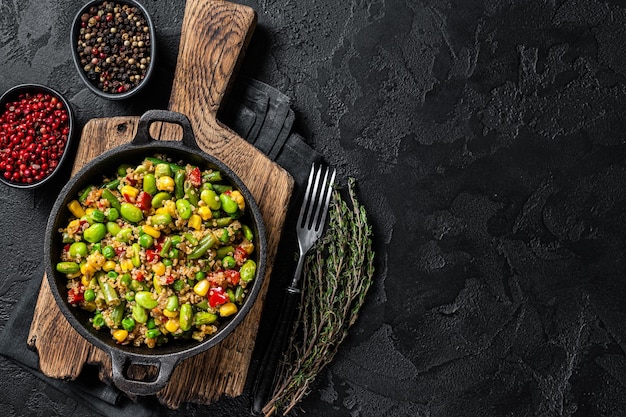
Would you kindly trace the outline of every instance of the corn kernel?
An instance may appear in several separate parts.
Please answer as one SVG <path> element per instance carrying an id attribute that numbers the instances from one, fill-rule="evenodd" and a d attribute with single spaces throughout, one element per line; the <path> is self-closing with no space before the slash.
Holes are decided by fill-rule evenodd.
<path id="1" fill-rule="evenodd" d="M 117 341 L 121 343 L 122 342 L 128 337 L 128 331 L 124 329 L 118 329 L 113 332 L 113 338 Z"/>
<path id="2" fill-rule="evenodd" d="M 126 272 L 132 270 L 134 266 L 131 259 L 124 259 L 120 261 L 120 266 L 123 272 Z"/>
<path id="3" fill-rule="evenodd" d="M 171 200 L 166 200 L 168 201 L 165 201 L 163 206 L 166 210 L 167 214 L 168 213 L 173 217 L 177 217 L 178 215 L 176 207 L 175 202 Z"/>
<path id="4" fill-rule="evenodd" d="M 197 214 L 193 214 L 190 218 L 188 222 L 188 226 L 193 228 L 196 230 L 200 230 L 202 226 L 202 218 Z"/>
<path id="5" fill-rule="evenodd" d="M 85 215 L 85 212 L 80 203 L 76 200 L 72 200 L 68 205 L 68 208 L 73 215 L 78 218 L 79 218 Z"/>
<path id="6" fill-rule="evenodd" d="M 167 309 L 164 309 L 163 312 L 164 315 L 169 318 L 174 318 L 178 316 L 178 311 L 171 311 Z"/>
<path id="7" fill-rule="evenodd" d="M 85 215 L 89 216 L 90 215 L 95 211 L 95 209 L 91 207 L 89 207 L 84 210 Z"/>
<path id="8" fill-rule="evenodd" d="M 193 289 L 196 294 L 200 296 L 205 296 L 208 292 L 210 285 L 209 281 L 207 279 L 203 279 L 196 283 Z"/>
<path id="9" fill-rule="evenodd" d="M 85 286 L 88 286 L 90 283 L 91 279 L 90 277 L 86 275 L 82 275 L 81 278 L 81 284 Z"/>
<path id="10" fill-rule="evenodd" d="M 162 261 L 157 263 L 152 266 L 152 268 L 153 272 L 157 275 L 163 275 L 165 272 L 166 268 Z"/>
<path id="11" fill-rule="evenodd" d="M 254 251 L 254 244 L 251 242 L 249 241 L 245 241 L 241 243 L 240 247 L 249 255 L 253 253 Z"/>
<path id="12" fill-rule="evenodd" d="M 116 264 L 114 261 L 110 260 L 108 261 L 106 261 L 103 266 L 102 269 L 107 272 L 110 271 L 115 270 Z"/>
<path id="13" fill-rule="evenodd" d="M 173 178 L 169 176 L 164 176 L 157 178 L 156 182 L 157 188 L 158 190 L 162 191 L 166 191 L 170 192 L 174 191 L 175 184 Z"/>
<path id="14" fill-rule="evenodd" d="M 233 303 L 231 301 L 220 306 L 219 311 L 220 316 L 225 317 L 235 314 L 237 311 L 237 306 Z"/>
<path id="15" fill-rule="evenodd" d="M 81 304 L 81 308 L 91 312 L 95 311 L 97 306 L 96 306 L 95 302 L 91 301 L 93 302 L 85 302 L 82 306 Z"/>
<path id="16" fill-rule="evenodd" d="M 142 228 L 143 231 L 150 236 L 156 239 L 157 239 L 160 237 L 161 233 L 153 227 L 149 225 L 144 225 Z"/>
<path id="17" fill-rule="evenodd" d="M 157 209 L 156 208 L 155 214 L 169 214 L 169 212 L 166 208 L 162 206 Z"/>
<path id="18" fill-rule="evenodd" d="M 130 185 L 124 185 L 121 190 L 121 194 L 124 196 L 127 196 L 133 199 L 136 198 L 139 193 L 138 189 Z"/>
<path id="19" fill-rule="evenodd" d="M 179 322 L 177 319 L 169 319 L 165 325 L 165 329 L 171 333 L 172 333 L 176 332 L 179 328 L 180 327 Z"/>
<path id="20" fill-rule="evenodd" d="M 203 220 L 208 220 L 212 218 L 212 213 L 209 207 L 207 206 L 202 206 L 198 208 L 198 213 L 202 219 Z"/>
<path id="21" fill-rule="evenodd" d="M 230 197 L 237 203 L 240 210 L 244 210 L 245 208 L 245 201 L 243 195 L 237 190 L 235 190 L 231 192 Z"/>
<path id="22" fill-rule="evenodd" d="M 81 274 L 86 275 L 93 275 L 96 271 L 95 267 L 91 264 L 87 262 L 83 264 L 81 264 L 80 269 Z"/>
<path id="23" fill-rule="evenodd" d="M 155 293 L 160 294 L 162 289 L 162 286 L 159 281 L 159 277 L 156 275 L 154 275 L 153 280 L 153 284 L 154 292 L 157 292 Z"/>

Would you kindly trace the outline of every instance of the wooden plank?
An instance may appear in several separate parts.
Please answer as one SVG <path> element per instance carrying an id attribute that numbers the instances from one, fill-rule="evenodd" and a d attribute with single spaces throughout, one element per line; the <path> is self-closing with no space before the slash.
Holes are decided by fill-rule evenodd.
<path id="1" fill-rule="evenodd" d="M 254 306 L 234 332 L 215 347 L 180 363 L 173 373 L 169 383 L 157 396 L 164 405 L 174 408 L 187 401 L 207 404 L 225 395 L 238 397 L 243 391 L 258 330 L 258 325 L 294 181 L 288 173 L 243 139 L 219 122 L 216 117 L 219 107 L 240 61 L 241 53 L 248 44 L 257 16 L 249 7 L 214 0 L 188 0 L 181 35 L 181 42 L 169 109 L 184 113 L 189 117 L 200 148 L 228 164 L 244 181 L 257 201 L 265 222 L 268 245 L 268 256 L 265 280 Z M 88 343 L 74 331 L 58 310 L 45 279 L 41 288 L 29 337 L 29 343 L 39 351 L 41 371 L 49 377 L 75 379 L 85 363 L 100 365 L 102 380 L 110 379 L 111 367 L 109 356 Z M 91 120 L 84 127 L 77 152 L 73 173 L 102 152 L 129 141 L 135 135 L 138 118 L 133 116 Z M 178 136 L 171 126 L 153 126 L 152 135 L 162 140 L 175 140 Z M 74 343 L 58 343 L 59 339 Z"/>

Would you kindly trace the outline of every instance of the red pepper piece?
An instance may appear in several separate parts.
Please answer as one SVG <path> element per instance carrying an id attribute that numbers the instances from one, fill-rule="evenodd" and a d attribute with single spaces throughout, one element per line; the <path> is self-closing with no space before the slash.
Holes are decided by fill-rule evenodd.
<path id="1" fill-rule="evenodd" d="M 199 187 L 201 184 L 201 172 L 199 168 L 195 167 L 194 169 L 187 174 L 187 181 L 188 181 L 195 187 Z"/>
<path id="2" fill-rule="evenodd" d="M 170 275 L 166 277 L 164 282 L 165 282 L 166 285 L 169 285 L 173 283 L 174 281 L 174 277 Z"/>
<path id="3" fill-rule="evenodd" d="M 144 276 L 142 272 L 140 271 L 138 271 L 135 277 L 137 281 L 142 282 L 144 281 Z"/>
<path id="4" fill-rule="evenodd" d="M 237 263 L 237 264 L 241 265 L 248 257 L 248 253 L 240 246 L 236 248 L 233 256 Z"/>
<path id="5" fill-rule="evenodd" d="M 224 271 L 224 274 L 228 282 L 229 282 L 233 285 L 237 285 L 239 283 L 240 279 L 240 275 L 239 271 L 233 269 L 229 269 Z"/>
<path id="6" fill-rule="evenodd" d="M 77 304 L 83 301 L 84 299 L 84 287 L 80 286 L 82 287 L 71 288 L 68 292 L 68 302 L 71 304 Z"/>
<path id="7" fill-rule="evenodd" d="M 160 260 L 159 251 L 158 249 L 153 250 L 151 249 L 147 249 L 146 252 L 146 258 L 149 263 L 153 262 L 157 262 Z"/>
<path id="8" fill-rule="evenodd" d="M 223 304 L 229 301 L 229 297 L 228 296 L 222 287 L 214 287 L 209 290 L 209 304 L 211 307 L 215 307 L 219 305 Z"/>
<path id="9" fill-rule="evenodd" d="M 152 196 L 148 193 L 144 191 L 141 191 L 138 195 L 136 201 L 135 200 L 135 205 L 143 211 L 147 211 L 151 209 Z"/>

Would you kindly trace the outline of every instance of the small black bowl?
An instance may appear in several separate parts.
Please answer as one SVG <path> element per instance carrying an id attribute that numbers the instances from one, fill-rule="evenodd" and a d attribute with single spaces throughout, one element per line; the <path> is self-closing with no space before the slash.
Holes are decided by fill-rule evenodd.
<path id="1" fill-rule="evenodd" d="M 61 168 L 66 160 L 70 159 L 71 150 L 75 128 L 74 116 L 70 104 L 60 93 L 49 87 L 38 84 L 22 84 L 14 87 L 5 92 L 0 98 L 0 115 L 4 115 L 7 110 L 6 105 L 17 100 L 24 94 L 29 94 L 33 97 L 41 93 L 55 97 L 67 112 L 67 124 L 68 132 L 64 147 L 61 155 L 57 160 L 57 166 L 49 172 L 40 180 L 35 180 L 31 183 L 18 182 L 4 177 L 5 170 L 1 162 L 5 160 L 3 156 L 0 160 L 0 181 L 5 184 L 11 187 L 23 189 L 30 189 L 42 186 L 50 181 Z M 40 135 L 36 134 L 34 142 L 35 146 L 40 145 L 48 152 L 55 143 L 47 143 Z M 2 144 L 0 148 L 0 153 L 15 150 L 16 145 L 10 144 Z M 37 163 L 37 158 L 27 162 L 26 164 L 29 169 L 33 168 L 33 164 L 42 169 L 41 165 Z M 13 123 L 22 125 L 24 116 L 22 113 Z"/>
<path id="2" fill-rule="evenodd" d="M 111 1 L 99 0 L 93 0 L 84 5 L 75 16 L 72 26 L 70 37 L 70 44 L 74 63 L 82 80 L 92 92 L 103 98 L 113 100 L 122 100 L 132 97 L 142 90 L 148 83 L 154 70 L 156 50 L 156 38 L 154 25 L 150 16 L 143 5 L 133 0 L 115 0 Z M 91 46 L 87 45 L 91 58 L 101 61 L 94 63 L 88 62 L 81 62 L 81 57 L 79 51 L 79 37 L 84 26 L 89 27 L 89 21 L 83 21 L 83 15 L 89 15 L 90 8 L 100 6 L 106 3 L 122 7 L 126 5 L 137 8 L 144 17 L 148 27 L 149 45 L 144 46 L 145 50 L 150 52 L 143 52 L 143 57 L 135 57 L 140 59 L 149 57 L 150 61 L 146 65 L 145 70 L 135 69 L 130 69 L 131 75 L 139 75 L 143 74 L 143 78 L 136 84 L 131 83 L 131 88 L 118 90 L 117 79 L 113 78 L 106 80 L 117 87 L 111 87 L 111 92 L 99 86 L 101 77 L 107 78 L 112 76 L 114 65 L 106 62 L 107 58 L 111 59 L 124 58 L 128 52 L 128 46 L 124 46 L 124 40 L 132 41 L 132 39 L 122 39 L 123 34 L 119 29 L 119 25 L 114 25 L 116 32 L 109 32 L 105 34 L 107 39 L 104 43 L 110 51 L 100 51 L 96 54 L 91 53 Z M 95 80 L 90 79 L 89 74 L 85 69 L 86 64 L 92 66 Z M 99 72 L 95 71 L 98 66 Z"/>

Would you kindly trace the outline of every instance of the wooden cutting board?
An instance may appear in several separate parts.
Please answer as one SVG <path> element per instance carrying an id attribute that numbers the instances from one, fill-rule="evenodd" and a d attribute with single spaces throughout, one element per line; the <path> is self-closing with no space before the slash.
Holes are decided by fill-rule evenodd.
<path id="1" fill-rule="evenodd" d="M 252 34 L 256 21 L 256 13 L 248 7 L 218 0 L 188 0 L 185 9 L 178 60 L 168 109 L 186 114 L 190 120 L 199 145 L 204 151 L 217 157 L 231 167 L 246 184 L 257 201 L 265 222 L 268 245 L 268 258 L 264 284 L 252 309 L 235 331 L 215 347 L 179 363 L 166 387 L 156 394 L 160 401 L 171 408 L 177 408 L 184 402 L 209 403 L 225 395 L 234 397 L 242 394 L 248 372 L 264 301 L 293 186 L 293 180 L 289 174 L 266 156 L 216 119 L 217 112 Z M 38 350 L 41 370 L 47 376 L 64 379 L 76 379 L 85 364 L 97 364 L 100 368 L 100 379 L 110 381 L 111 363 L 108 355 L 85 340 L 67 322 L 56 305 L 46 279 L 43 279 L 29 335 L 29 344 Z M 89 121 L 83 129 L 73 169 L 73 174 L 99 154 L 131 140 L 135 133 L 139 116 L 95 119 Z M 177 137 L 176 126 L 154 124 L 151 131 L 154 137 L 163 140 L 171 140 Z"/>

